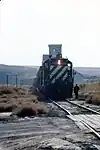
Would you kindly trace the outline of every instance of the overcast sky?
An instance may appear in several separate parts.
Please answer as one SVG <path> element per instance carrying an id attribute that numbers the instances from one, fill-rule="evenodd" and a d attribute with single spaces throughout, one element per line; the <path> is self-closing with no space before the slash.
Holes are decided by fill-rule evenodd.
<path id="1" fill-rule="evenodd" d="M 42 54 L 48 54 L 48 44 L 62 44 L 63 57 L 67 57 L 73 62 L 74 66 L 87 66 L 100 67 L 100 0 L 3 0 L 0 9 L 1 9 L 0 14 L 0 63 L 4 64 L 29 65 L 40 65 L 42 58 Z"/>

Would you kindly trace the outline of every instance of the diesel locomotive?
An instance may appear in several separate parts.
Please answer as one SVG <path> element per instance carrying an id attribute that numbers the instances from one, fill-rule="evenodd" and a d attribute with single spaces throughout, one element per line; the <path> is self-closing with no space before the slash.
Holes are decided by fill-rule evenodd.
<path id="1" fill-rule="evenodd" d="M 49 45 L 49 55 L 43 55 L 42 65 L 40 67 L 38 71 L 35 79 L 34 82 L 35 87 L 39 89 L 46 97 L 48 100 L 48 97 L 56 101 L 57 100 L 63 100 L 67 98 L 72 98 L 73 88 L 73 65 L 71 61 L 67 58 L 63 58 L 62 55 L 62 50 L 61 52 L 62 45 L 60 44 L 58 45 Z"/>

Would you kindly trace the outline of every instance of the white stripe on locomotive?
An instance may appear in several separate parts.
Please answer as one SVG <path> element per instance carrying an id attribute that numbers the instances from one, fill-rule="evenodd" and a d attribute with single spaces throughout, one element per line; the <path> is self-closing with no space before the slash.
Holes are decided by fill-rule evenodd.
<path id="1" fill-rule="evenodd" d="M 67 69 L 67 66 L 66 66 L 60 71 L 59 75 L 58 73 L 57 76 L 50 82 L 54 83 L 55 81 L 55 79 L 59 79 Z"/>
<path id="2" fill-rule="evenodd" d="M 67 77 L 68 75 L 67 71 L 63 78 L 63 82 Z"/>
<path id="3" fill-rule="evenodd" d="M 50 68 L 50 72 L 54 67 L 54 65 L 51 65 Z"/>
<path id="4" fill-rule="evenodd" d="M 54 71 L 50 74 L 50 80 L 52 78 L 54 74 L 58 72 L 58 70 L 63 66 L 57 66 Z M 55 67 L 55 66 L 54 65 L 54 67 Z"/>

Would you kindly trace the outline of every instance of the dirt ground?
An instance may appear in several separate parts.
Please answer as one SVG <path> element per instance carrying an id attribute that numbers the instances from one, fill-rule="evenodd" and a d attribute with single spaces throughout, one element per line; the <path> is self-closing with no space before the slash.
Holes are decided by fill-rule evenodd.
<path id="1" fill-rule="evenodd" d="M 32 119 L 27 118 L 22 120 L 21 119 L 15 122 L 11 123 L 3 124 L 5 123 L 0 123 L 0 145 L 2 149 L 15 150 L 13 149 L 22 150 L 67 150 L 88 150 L 88 148 L 92 150 L 94 147 L 95 144 L 96 146 L 99 142 L 100 143 L 93 135 L 84 133 L 70 120 L 65 118 L 53 117 L 36 117 Z"/>
<path id="2" fill-rule="evenodd" d="M 7 119 L 1 119 L 0 122 L 0 149 L 5 150 L 95 150 L 100 149 L 100 140 L 99 140 L 89 131 L 82 130 L 72 121 L 66 117 L 66 113 L 59 109 L 51 103 L 44 103 L 39 101 L 41 96 L 40 95 L 39 100 L 35 93 L 32 94 L 28 89 L 18 88 L 17 89 L 13 87 L 5 88 L 4 86 L 4 89 L 0 87 L 0 107 L 3 108 L 8 111 L 8 110 L 13 112 L 13 114 L 21 114 L 20 118 L 13 116 L 7 117 Z M 70 103 L 69 105 L 66 105 L 67 109 L 73 113 L 77 111 L 77 114 L 80 113 L 76 107 L 70 107 Z M 85 105 L 94 106 L 96 105 L 88 104 L 85 100 L 81 101 L 82 100 L 75 101 L 74 99 L 74 102 L 79 103 Z M 25 117 L 26 112 L 28 117 Z M 8 109 L 10 107 L 13 109 Z M 65 106 L 65 103 L 62 104 Z"/>

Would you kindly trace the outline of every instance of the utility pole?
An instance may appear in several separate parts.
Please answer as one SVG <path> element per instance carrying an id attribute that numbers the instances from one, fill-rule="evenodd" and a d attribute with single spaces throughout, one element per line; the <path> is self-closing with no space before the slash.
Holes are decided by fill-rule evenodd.
<path id="1" fill-rule="evenodd" d="M 9 76 L 15 76 L 15 83 L 17 88 L 18 84 L 18 74 L 12 75 L 6 74 L 6 83 L 8 88 L 9 81 L 8 83 L 9 79 Z"/>
<path id="2" fill-rule="evenodd" d="M 20 83 L 21 87 L 23 84 L 23 80 L 21 78 Z"/>
<path id="3" fill-rule="evenodd" d="M 18 75 L 16 73 L 15 77 L 16 75 L 16 86 L 17 88 L 18 79 Z"/>
<path id="4" fill-rule="evenodd" d="M 9 75 L 7 73 L 6 78 L 6 82 L 8 88 L 8 85 Z"/>
<path id="5" fill-rule="evenodd" d="M 15 82 L 17 88 L 18 82 L 18 75 L 16 74 L 11 76 L 15 76 Z"/>

